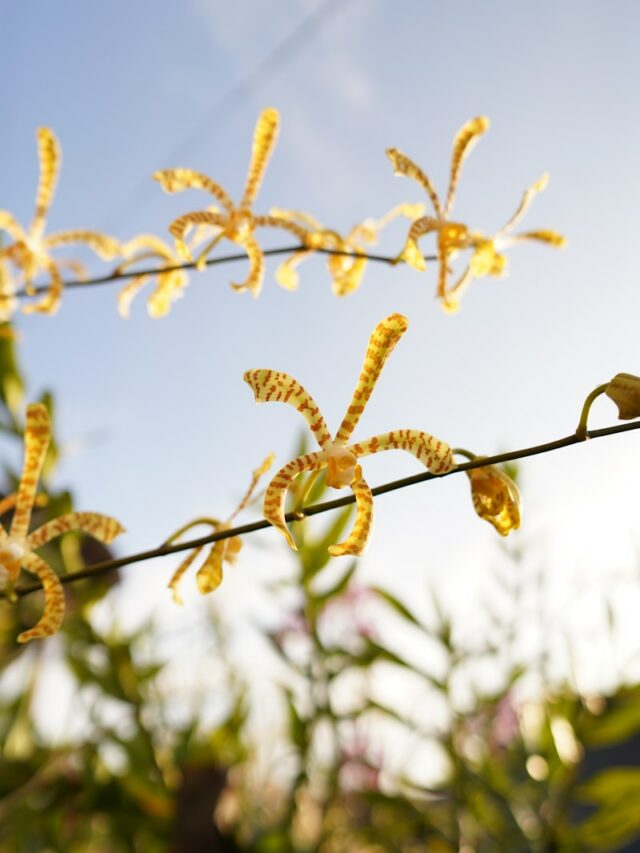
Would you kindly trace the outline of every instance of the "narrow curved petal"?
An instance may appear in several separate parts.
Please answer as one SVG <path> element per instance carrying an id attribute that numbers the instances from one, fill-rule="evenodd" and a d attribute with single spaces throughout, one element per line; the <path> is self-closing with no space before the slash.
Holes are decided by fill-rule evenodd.
<path id="1" fill-rule="evenodd" d="M 509 242 L 513 243 L 531 240 L 539 241 L 558 248 L 563 248 L 566 244 L 566 238 L 555 231 L 542 229 L 540 230 L 530 231 L 509 236 Z"/>
<path id="2" fill-rule="evenodd" d="M 216 541 L 213 546 L 206 560 L 196 574 L 196 583 L 200 594 L 207 594 L 218 588 L 223 578 L 223 563 L 226 562 L 232 565 L 236 562 L 237 556 L 243 545 L 242 539 L 236 536 Z"/>
<path id="3" fill-rule="evenodd" d="M 23 241 L 27 239 L 27 235 L 22 227 L 8 210 L 0 210 L 0 231 L 6 231 L 14 241 Z"/>
<path id="4" fill-rule="evenodd" d="M 312 250 L 302 250 L 294 253 L 283 261 L 276 269 L 275 276 L 277 283 L 282 287 L 291 291 L 297 290 L 299 283 L 299 276 L 295 268 L 308 257 L 312 254 Z"/>
<path id="5" fill-rule="evenodd" d="M 374 437 L 366 441 L 350 445 L 348 449 L 358 458 L 390 450 L 402 450 L 410 453 L 414 456 L 430 471 L 435 474 L 441 474 L 451 470 L 456 466 L 449 445 L 430 434 L 422 431 L 409 429 L 403 429 L 385 433 Z"/>
<path id="6" fill-rule="evenodd" d="M 346 444 L 357 424 L 388 357 L 408 327 L 407 318 L 399 314 L 392 314 L 379 323 L 371 334 L 368 345 L 362 369 L 347 412 L 339 428 L 335 438 L 336 444 Z"/>
<path id="7" fill-rule="evenodd" d="M 391 148 L 385 151 L 393 166 L 394 173 L 399 176 L 404 176 L 416 180 L 426 191 L 430 199 L 435 212 L 438 218 L 442 218 L 443 214 L 442 207 L 436 191 L 430 180 L 424 172 L 409 158 L 397 149 Z"/>
<path id="8" fill-rule="evenodd" d="M 244 248 L 247 254 L 249 261 L 249 273 L 245 281 L 241 283 L 232 282 L 230 287 L 239 292 L 250 291 L 255 299 L 258 297 L 261 291 L 264 277 L 264 255 L 260 246 L 253 236 L 247 236 L 237 243 Z"/>
<path id="9" fill-rule="evenodd" d="M 246 179 L 244 192 L 240 207 L 250 209 L 260 188 L 266 168 L 277 140 L 279 125 L 279 112 L 275 109 L 269 108 L 262 111 L 258 119 L 254 132 L 251 157 Z"/>
<path id="10" fill-rule="evenodd" d="M 4 260 L 0 256 L 0 322 L 9 322 L 16 310 L 18 305 L 17 300 L 14 296 L 16 287 L 15 282 Z"/>
<path id="11" fill-rule="evenodd" d="M 402 255 L 405 262 L 417 270 L 423 272 L 426 268 L 426 262 L 423 255 L 418 246 L 418 241 L 423 235 L 439 230 L 439 224 L 437 220 L 432 217 L 426 216 L 415 221 L 410 228 Z"/>
<path id="12" fill-rule="evenodd" d="M 176 240 L 176 247 L 180 256 L 191 262 L 192 256 L 190 251 L 185 242 L 185 238 L 186 234 L 191 227 L 201 225 L 213 226 L 224 229 L 227 221 L 223 215 L 206 211 L 195 211 L 183 215 L 175 219 L 169 226 L 169 232 L 173 235 Z"/>
<path id="13" fill-rule="evenodd" d="M 97 513 L 87 512 L 72 512 L 58 517 L 46 523 L 29 535 L 27 539 L 30 548 L 34 549 L 42 546 L 54 538 L 70 531 L 81 531 L 106 544 L 110 543 L 126 529 L 114 518 Z"/>
<path id="14" fill-rule="evenodd" d="M 60 147 L 55 134 L 48 128 L 42 127 L 37 129 L 37 137 L 40 171 L 35 213 L 29 230 L 33 234 L 39 235 L 43 232 L 46 218 L 55 190 L 61 159 Z"/>
<path id="15" fill-rule="evenodd" d="M 117 310 L 121 317 L 126 318 L 130 317 L 130 307 L 134 298 L 147 281 L 150 276 L 146 275 L 139 275 L 132 279 L 126 284 L 121 289 L 117 295 Z"/>
<path id="16" fill-rule="evenodd" d="M 233 209 L 233 202 L 224 189 L 210 178 L 202 173 L 189 169 L 180 168 L 155 171 L 153 178 L 159 182 L 165 192 L 170 193 L 180 192 L 189 189 L 199 189 L 208 192 L 214 196 L 229 214 Z"/>
<path id="17" fill-rule="evenodd" d="M 275 453 L 270 453 L 263 461 L 252 473 L 252 478 L 249 486 L 246 492 L 236 508 L 227 520 L 227 525 L 248 505 L 261 478 L 272 466 L 275 459 Z"/>
<path id="18" fill-rule="evenodd" d="M 347 539 L 343 542 L 329 547 L 329 553 L 333 556 L 342 556 L 346 555 L 361 556 L 364 552 L 371 532 L 373 520 L 373 497 L 370 489 L 364 478 L 360 477 L 351 484 L 356 500 L 357 513 L 353 528 Z"/>
<path id="19" fill-rule="evenodd" d="M 157 283 L 155 288 L 149 296 L 147 303 L 148 313 L 151 318 L 158 318 L 167 315 L 171 307 L 171 304 L 182 297 L 184 290 L 188 283 L 188 277 L 182 270 L 174 270 L 164 273 L 157 274 Z"/>
<path id="20" fill-rule="evenodd" d="M 286 524 L 285 517 L 285 504 L 287 492 L 297 476 L 306 471 L 320 470 L 326 466 L 326 462 L 322 460 L 320 451 L 296 458 L 280 469 L 275 475 L 269 484 L 265 493 L 263 512 L 265 519 L 282 533 L 292 549 L 297 550 L 295 542 Z"/>
<path id="21" fill-rule="evenodd" d="M 268 216 L 258 216 L 254 217 L 254 226 L 259 227 L 274 227 L 281 228 L 293 234 L 299 239 L 302 245 L 308 245 L 309 230 L 297 224 L 286 219 L 270 215 Z"/>
<path id="22" fill-rule="evenodd" d="M 244 372 L 243 380 L 251 387 L 257 403 L 268 402 L 280 402 L 290 404 L 302 414 L 320 447 L 325 448 L 331 441 L 331 436 L 322 414 L 315 401 L 299 382 L 286 373 L 265 369 L 257 369 Z"/>
<path id="23" fill-rule="evenodd" d="M 302 211 L 293 211 L 277 208 L 271 208 L 268 214 L 281 220 L 283 219 L 313 231 L 320 231 L 324 228 L 321 223 L 311 215 Z"/>
<path id="24" fill-rule="evenodd" d="M 35 554 L 30 553 L 23 558 L 22 567 L 39 578 L 43 587 L 45 600 L 43 613 L 37 624 L 32 628 L 21 633 L 17 638 L 18 643 L 26 643 L 34 639 L 39 639 L 51 636 L 58 631 L 63 621 L 65 609 L 65 600 L 63 588 L 59 578 L 50 566 Z"/>
<path id="25" fill-rule="evenodd" d="M 45 258 L 42 262 L 42 266 L 49 274 L 50 279 L 48 289 L 43 297 L 39 300 L 23 306 L 22 310 L 24 314 L 39 313 L 52 315 L 59 309 L 63 291 L 63 283 L 59 268 L 56 262 L 49 258 Z"/>
<path id="26" fill-rule="evenodd" d="M 183 605 L 183 600 L 179 592 L 179 584 L 184 574 L 185 574 L 204 548 L 204 545 L 193 550 L 180 564 L 169 581 L 168 588 L 171 589 L 174 602 L 179 605 Z"/>
<path id="27" fill-rule="evenodd" d="M 34 504 L 38 482 L 51 437 L 51 428 L 49 415 L 45 406 L 40 403 L 30 404 L 27 408 L 24 438 L 24 463 L 17 494 L 15 510 L 9 534 L 14 538 L 21 539 L 26 537 L 30 522 L 32 509 Z"/>
<path id="28" fill-rule="evenodd" d="M 484 116 L 479 116 L 467 122 L 457 133 L 453 145 L 449 187 L 444 212 L 444 218 L 448 216 L 452 208 L 464 161 L 481 135 L 485 133 L 489 126 L 489 119 Z"/>
<path id="29" fill-rule="evenodd" d="M 473 279 L 474 274 L 469 264 L 451 288 L 445 289 L 444 295 L 441 300 L 442 309 L 450 313 L 455 313 L 459 308 L 459 301 L 464 291 Z"/>
<path id="30" fill-rule="evenodd" d="M 170 246 L 165 243 L 165 241 L 155 235 L 145 233 L 136 236 L 122 245 L 121 249 L 124 257 L 131 263 L 136 252 L 145 251 L 143 258 L 136 258 L 136 260 L 144 259 L 156 256 L 168 261 L 173 261 L 173 254 Z"/>
<path id="31" fill-rule="evenodd" d="M 122 248 L 120 244 L 116 239 L 104 234 L 98 232 L 87 230 L 77 229 L 51 234 L 44 239 L 44 243 L 47 248 L 51 248 L 76 243 L 82 243 L 86 245 L 96 253 L 102 260 L 110 260 L 122 253 Z"/>
<path id="32" fill-rule="evenodd" d="M 505 235 L 509 233 L 515 225 L 519 223 L 530 206 L 535 196 L 546 188 L 549 178 L 548 174 L 544 173 L 534 184 L 525 191 L 517 208 L 513 215 L 498 233 L 501 235 Z"/>

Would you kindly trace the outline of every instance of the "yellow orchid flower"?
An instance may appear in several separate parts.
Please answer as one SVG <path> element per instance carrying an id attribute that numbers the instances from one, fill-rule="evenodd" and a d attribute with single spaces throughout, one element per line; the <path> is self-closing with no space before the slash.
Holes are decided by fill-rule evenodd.
<path id="1" fill-rule="evenodd" d="M 288 374 L 264 369 L 246 371 L 244 378 L 253 391 L 257 402 L 284 402 L 294 406 L 304 417 L 321 450 L 295 458 L 276 473 L 266 490 L 264 504 L 264 517 L 282 533 L 291 547 L 296 550 L 295 542 L 286 524 L 284 511 L 286 495 L 296 477 L 304 472 L 316 472 L 326 469 L 326 485 L 337 489 L 349 486 L 355 495 L 357 514 L 353 529 L 347 540 L 328 549 L 333 556 L 363 554 L 372 527 L 373 501 L 371 491 L 363 477 L 359 458 L 391 449 L 400 449 L 411 453 L 433 473 L 440 474 L 453 469 L 454 463 L 448 445 L 429 434 L 418 430 L 403 429 L 382 434 L 358 443 L 348 444 L 387 358 L 408 326 L 407 318 L 399 314 L 392 314 L 377 325 L 370 338 L 362 370 L 350 404 L 336 435 L 332 438 L 317 404 L 301 385 Z"/>
<path id="2" fill-rule="evenodd" d="M 183 258 L 191 262 L 192 256 L 184 238 L 190 228 L 200 225 L 211 226 L 217 230 L 217 235 L 199 255 L 195 265 L 199 268 L 205 268 L 208 254 L 223 237 L 239 245 L 247 252 L 250 268 L 248 278 L 242 284 L 232 283 L 232 287 L 239 291 L 251 291 L 255 298 L 259 295 L 264 277 L 264 254 L 254 235 L 256 227 L 280 227 L 292 233 L 304 244 L 308 231 L 293 222 L 274 216 L 257 216 L 252 213 L 252 207 L 262 182 L 265 170 L 276 143 L 279 125 L 279 112 L 271 107 L 261 113 L 255 128 L 251 158 L 241 202 L 236 206 L 223 188 L 207 176 L 194 170 L 181 168 L 157 171 L 153 176 L 167 193 L 179 192 L 191 188 L 204 190 L 212 194 L 222 208 L 222 213 L 205 210 L 188 213 L 175 219 L 168 228 L 176 240 L 176 247 Z"/>
<path id="3" fill-rule="evenodd" d="M 156 276 L 156 286 L 148 298 L 147 309 L 150 316 L 156 318 L 167 315 L 172 303 L 181 297 L 188 282 L 187 273 L 182 269 L 162 269 L 169 266 L 180 266 L 182 261 L 163 240 L 151 234 L 141 234 L 123 245 L 122 254 L 127 259 L 114 270 L 114 275 L 119 275 L 138 263 L 150 260 L 158 260 L 161 266 L 157 272 L 140 274 L 132 278 L 120 291 L 117 298 L 118 310 L 122 317 L 129 317 L 131 302 L 140 289 L 152 278 Z"/>
<path id="4" fill-rule="evenodd" d="M 51 256 L 50 251 L 60 246 L 82 242 L 104 260 L 109 260 L 120 254 L 120 246 L 117 240 L 101 233 L 82 229 L 64 231 L 44 236 L 46 218 L 54 195 L 61 159 L 61 151 L 57 138 L 49 128 L 42 127 L 37 130 L 40 170 L 35 212 L 30 226 L 26 229 L 21 226 L 9 211 L 0 210 L 0 230 L 5 230 L 13 241 L 3 250 L 6 257 L 19 269 L 28 292 L 32 290 L 34 279 L 42 270 L 49 275 L 48 291 L 42 299 L 23 307 L 24 314 L 37 312 L 52 314 L 59 308 L 63 286 L 61 269 L 67 267 L 80 277 L 84 276 L 84 267 L 75 260 L 57 260 Z M 8 311 L 7 305 L 12 303 L 4 298 L 3 310 Z"/>
<path id="5" fill-rule="evenodd" d="M 313 252 L 319 249 L 332 250 L 349 253 L 344 255 L 329 255 L 328 260 L 328 267 L 333 279 L 332 288 L 336 296 L 344 296 L 354 291 L 360 286 L 366 265 L 365 244 L 374 245 L 378 242 L 379 232 L 390 222 L 401 215 L 410 220 L 415 220 L 424 213 L 424 204 L 399 204 L 378 220 L 369 218 L 358 224 L 344 237 L 332 230 L 323 227 L 317 220 L 305 213 L 274 208 L 270 210 L 271 215 L 291 221 L 311 230 L 306 239 L 307 248 L 299 250 L 280 264 L 276 271 L 276 280 L 284 288 L 294 290 L 298 288 L 299 277 L 295 268 Z"/>
<path id="6" fill-rule="evenodd" d="M 489 119 L 482 115 L 467 122 L 457 133 L 453 145 L 449 186 L 445 203 L 442 204 L 430 179 L 413 161 L 397 149 L 391 148 L 386 151 L 396 174 L 414 179 L 425 189 L 431 201 L 435 215 L 418 218 L 411 226 L 401 258 L 418 270 L 423 271 L 427 266 L 418 245 L 420 236 L 433 232 L 437 233 L 437 251 L 439 267 L 437 293 L 444 310 L 457 311 L 460 294 L 474 277 L 501 276 L 506 272 L 506 257 L 499 251 L 521 241 L 535 240 L 557 247 L 565 246 L 565 239 L 554 231 L 539 230 L 513 234 L 512 230 L 524 215 L 535 195 L 543 190 L 549 181 L 546 173 L 524 193 L 518 208 L 503 228 L 491 237 L 486 237 L 480 232 L 471 232 L 466 225 L 451 219 L 451 213 L 464 161 L 479 138 L 489 128 Z M 454 285 L 448 287 L 449 263 L 460 251 L 472 249 L 472 258 Z"/>
<path id="7" fill-rule="evenodd" d="M 201 594 L 206 594 L 216 589 L 221 584 L 223 563 L 234 564 L 243 544 L 241 537 L 235 536 L 216 541 L 196 575 L 196 583 Z M 261 477 L 272 466 L 275 455 L 271 452 L 258 468 L 253 471 L 250 486 L 233 513 L 224 522 L 213 518 L 199 518 L 183 526 L 170 537 L 165 544 L 170 544 L 177 541 L 187 532 L 196 526 L 203 524 L 210 526 L 214 533 L 230 529 L 234 519 L 249 503 Z M 174 573 L 168 585 L 172 592 L 175 603 L 182 605 L 183 601 L 179 593 L 178 587 L 182 577 L 204 549 L 204 545 L 195 549 L 183 560 Z"/>
<path id="8" fill-rule="evenodd" d="M 479 468 L 470 469 L 465 472 L 470 480 L 473 506 L 478 516 L 492 524 L 501 536 L 506 536 L 513 530 L 519 529 L 521 518 L 521 497 L 516 483 L 499 467 L 494 464 Z M 453 453 L 461 455 L 472 461 L 483 458 L 460 448 L 454 448 Z"/>
<path id="9" fill-rule="evenodd" d="M 37 485 L 51 437 L 50 419 L 46 407 L 41 404 L 30 404 L 27 408 L 24 438 L 25 458 L 17 493 L 9 496 L 0 502 L 0 515 L 15 507 L 14 513 L 9 531 L 0 526 L 0 578 L 9 596 L 13 594 L 13 588 L 22 567 L 39 578 L 44 589 L 45 603 L 43 615 L 35 627 L 21 633 L 16 640 L 21 643 L 53 635 L 59 628 L 63 619 L 65 607 L 64 592 L 59 579 L 53 570 L 35 551 L 56 537 L 71 530 L 80 530 L 105 543 L 109 543 L 125 529 L 117 521 L 109 516 L 88 512 L 71 512 L 54 519 L 28 534 L 32 511 L 36 498 Z"/>

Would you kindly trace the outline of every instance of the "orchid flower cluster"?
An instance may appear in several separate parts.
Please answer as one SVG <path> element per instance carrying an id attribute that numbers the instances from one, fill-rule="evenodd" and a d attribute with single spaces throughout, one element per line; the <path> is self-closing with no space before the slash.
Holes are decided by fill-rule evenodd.
<path id="1" fill-rule="evenodd" d="M 18 306 L 16 292 L 21 286 L 30 297 L 44 290 L 43 297 L 23 307 L 23 312 L 54 314 L 60 306 L 64 284 L 62 270 L 70 270 L 78 282 L 88 279 L 86 269 L 77 259 L 55 259 L 50 250 L 76 243 L 86 245 L 104 260 L 123 259 L 112 271 L 111 278 L 131 277 L 118 296 L 118 311 L 127 318 L 133 298 L 146 283 L 155 278 L 156 284 L 148 299 L 148 314 L 155 318 L 167 315 L 173 302 L 183 295 L 188 282 L 188 265 L 204 270 L 216 246 L 225 239 L 243 248 L 250 265 L 245 281 L 230 284 L 236 291 L 260 295 L 265 275 L 265 254 L 256 236 L 257 228 L 277 228 L 294 235 L 300 246 L 276 270 L 276 281 L 285 289 L 296 290 L 299 281 L 296 267 L 313 253 L 327 253 L 333 292 L 342 297 L 359 289 L 367 263 L 367 247 L 376 244 L 381 230 L 400 215 L 411 221 L 404 248 L 397 258 L 421 271 L 427 267 L 417 241 L 429 232 L 436 235 L 439 268 L 437 294 L 445 310 L 454 310 L 465 287 L 475 277 L 504 275 L 507 266 L 503 250 L 521 241 L 534 240 L 558 247 L 564 245 L 564 238 L 554 231 L 542 229 L 513 234 L 513 229 L 524 215 L 534 196 L 545 188 L 548 176 L 544 175 L 525 192 L 515 213 L 497 233 L 489 237 L 450 217 L 465 157 L 488 127 L 488 119 L 480 116 L 464 124 L 454 139 L 448 194 L 443 205 L 427 175 L 409 157 L 392 147 L 387 152 L 396 173 L 416 180 L 426 190 L 435 215 L 424 215 L 424 205 L 400 203 L 380 219 L 366 218 L 344 236 L 307 213 L 272 207 L 267 214 L 255 214 L 253 208 L 277 142 L 280 120 L 277 109 L 263 109 L 255 127 L 250 161 L 240 202 L 236 204 L 221 185 L 203 173 L 187 168 L 160 169 L 153 176 L 168 194 L 193 189 L 208 192 L 214 203 L 205 208 L 185 213 L 172 221 L 168 228 L 176 244 L 173 248 L 155 235 L 144 233 L 123 243 L 111 236 L 87 229 L 66 230 L 45 236 L 46 220 L 55 191 L 61 160 L 60 146 L 52 130 L 42 127 L 37 132 L 40 172 L 34 217 L 29 227 L 23 227 L 8 210 L 0 210 L 0 229 L 10 237 L 7 245 L 0 244 L 0 322 L 10 321 Z M 466 267 L 455 284 L 449 285 L 450 263 L 464 249 L 472 252 Z M 40 275 L 48 276 L 45 288 L 36 288 L 33 281 Z M 155 262 L 155 267 L 136 270 L 137 264 Z"/>

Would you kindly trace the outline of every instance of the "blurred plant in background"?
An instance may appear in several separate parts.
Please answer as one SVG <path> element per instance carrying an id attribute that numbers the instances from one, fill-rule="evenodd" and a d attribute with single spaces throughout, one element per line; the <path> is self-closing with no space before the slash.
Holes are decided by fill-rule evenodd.
<path id="1" fill-rule="evenodd" d="M 575 685 L 549 674 L 546 633 L 538 655 L 520 653 L 518 638 L 528 627 L 540 627 L 540 611 L 527 600 L 521 554 L 511 548 L 490 581 L 497 589 L 484 609 L 488 630 L 471 644 L 463 640 L 433 593 L 428 620 L 386 590 L 363 586 L 353 578 L 357 562 L 331 564 L 327 548 L 348 528 L 352 507 L 347 507 L 323 524 L 298 526 L 296 572 L 268 587 L 280 615 L 277 625 L 261 626 L 266 656 L 274 657 L 272 699 L 281 703 L 280 726 L 277 731 L 256 728 L 257 709 L 248 676 L 242 674 L 229 649 L 229 631 L 212 609 L 203 629 L 217 664 L 206 675 L 206 692 L 221 698 L 215 720 L 198 710 L 203 697 L 180 696 L 167 677 L 172 661 L 158 652 L 159 627 L 148 623 L 131 634 L 94 616 L 96 608 L 120 582 L 118 573 L 66 586 L 69 614 L 57 638 L 24 648 L 14 638 L 37 618 L 42 606 L 38 594 L 0 607 L 0 850 L 5 851 L 294 851 L 555 851 L 634 850 L 640 836 L 640 686 L 619 684 L 612 695 L 582 695 Z M 34 717 L 36 699 L 51 668 L 63 666 L 70 684 L 73 718 L 54 744 L 43 734 Z M 22 381 L 12 340 L 0 338 L 0 429 L 8 440 L 21 439 Z M 61 575 L 108 557 L 107 547 L 75 532 L 47 545 L 46 558 Z M 54 443 L 43 482 L 47 503 L 37 509 L 37 524 L 73 509 L 70 493 L 51 490 L 47 484 L 59 453 Z M 17 472 L 5 469 L 4 492 L 15 490 Z M 326 485 L 319 478 L 308 500 L 319 501 Z M 53 400 L 46 394 L 42 399 L 53 416 Z M 300 496 L 294 487 L 290 499 L 294 507 Z"/>

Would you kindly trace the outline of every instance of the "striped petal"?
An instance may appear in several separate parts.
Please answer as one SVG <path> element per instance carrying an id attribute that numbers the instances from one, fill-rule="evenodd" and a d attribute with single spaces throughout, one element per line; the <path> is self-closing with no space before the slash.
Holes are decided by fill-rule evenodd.
<path id="1" fill-rule="evenodd" d="M 217 227 L 223 229 L 225 228 L 227 221 L 225 216 L 207 211 L 195 211 L 183 215 L 175 219 L 169 226 L 169 230 L 176 240 L 176 248 L 180 256 L 188 261 L 193 261 L 190 249 L 185 242 L 185 237 L 189 229 L 194 226 L 204 225 Z"/>
<path id="2" fill-rule="evenodd" d="M 359 420 L 388 357 L 397 343 L 408 327 L 408 320 L 401 314 L 392 314 L 379 323 L 371 334 L 365 356 L 363 367 L 346 414 L 338 430 L 335 440 L 336 444 L 346 444 Z"/>
<path id="3" fill-rule="evenodd" d="M 26 643 L 32 640 L 45 638 L 53 635 L 58 631 L 63 621 L 65 609 L 65 600 L 63 588 L 59 578 L 50 566 L 35 554 L 31 553 L 25 556 L 22 561 L 22 567 L 38 577 L 42 584 L 44 592 L 44 611 L 38 623 L 32 628 L 19 634 L 16 640 L 20 643 Z"/>
<path id="4" fill-rule="evenodd" d="M 41 235 L 44 229 L 47 214 L 53 199 L 61 161 L 61 153 L 58 141 L 54 133 L 48 128 L 42 127 L 37 129 L 37 136 L 40 171 L 36 202 L 35 214 L 30 227 L 30 233 L 34 235 Z"/>
<path id="5" fill-rule="evenodd" d="M 331 436 L 325 421 L 319 408 L 315 401 L 299 382 L 286 373 L 265 369 L 245 371 L 243 378 L 251 388 L 254 394 L 256 402 L 277 402 L 288 403 L 297 409 L 303 416 L 320 447 L 325 448 L 331 441 Z"/>
<path id="6" fill-rule="evenodd" d="M 159 182 L 165 192 L 170 193 L 180 192 L 189 189 L 198 189 L 206 191 L 213 195 L 228 213 L 232 211 L 234 206 L 231 199 L 224 189 L 210 178 L 202 173 L 189 169 L 180 168 L 155 171 L 153 178 Z"/>
<path id="7" fill-rule="evenodd" d="M 452 470 L 455 466 L 451 449 L 449 445 L 430 434 L 422 431 L 409 429 L 403 429 L 385 433 L 374 437 L 364 442 L 352 444 L 347 448 L 358 458 L 390 450 L 402 450 L 410 453 L 430 471 L 435 474 L 441 474 Z"/>
<path id="8" fill-rule="evenodd" d="M 279 285 L 284 288 L 291 291 L 297 290 L 299 283 L 299 276 L 295 268 L 303 261 L 312 254 L 312 250 L 302 250 L 294 253 L 279 265 L 276 270 L 275 275 L 276 280 Z"/>
<path id="9" fill-rule="evenodd" d="M 350 484 L 356 498 L 356 518 L 352 530 L 347 539 L 343 542 L 329 547 L 329 553 L 333 556 L 342 556 L 346 555 L 361 556 L 364 552 L 371 532 L 373 520 L 373 498 L 370 488 L 364 479 L 361 477 Z"/>
<path id="10" fill-rule="evenodd" d="M 271 208 L 268 214 L 281 220 L 283 219 L 298 225 L 304 228 L 314 231 L 320 231 L 323 227 L 320 222 L 311 215 L 301 211 L 293 211 L 277 208 Z"/>
<path id="11" fill-rule="evenodd" d="M 10 530 L 11 537 L 18 539 L 24 539 L 27 535 L 36 494 L 37 485 L 51 437 L 51 428 L 49 414 L 43 403 L 30 404 L 27 408 L 24 436 L 24 463 L 17 494 L 15 510 Z"/>
<path id="12" fill-rule="evenodd" d="M 443 218 L 443 211 L 438 196 L 434 187 L 427 175 L 409 158 L 397 149 L 389 148 L 386 153 L 392 164 L 395 174 L 399 176 L 404 176 L 416 180 L 426 191 L 430 199 L 435 212 L 438 218 Z"/>
<path id="13" fill-rule="evenodd" d="M 188 277 L 182 270 L 174 270 L 164 273 L 157 274 L 157 283 L 155 288 L 149 296 L 147 303 L 148 313 L 151 318 L 158 318 L 167 315 L 171 307 L 172 303 L 182 297 L 184 290 L 188 283 Z"/>
<path id="14" fill-rule="evenodd" d="M 244 192 L 240 207 L 250 209 L 260 188 L 264 175 L 267 166 L 277 140 L 279 125 L 279 114 L 276 109 L 268 108 L 261 112 L 257 122 L 254 133 L 251 158 L 246 179 Z"/>
<path id="15" fill-rule="evenodd" d="M 481 135 L 485 133 L 489 126 L 489 119 L 484 116 L 479 116 L 467 122 L 458 132 L 454 140 L 452 155 L 449 187 L 444 212 L 444 218 L 448 216 L 452 208 L 462 168 L 464 161 Z"/>
<path id="16" fill-rule="evenodd" d="M 165 243 L 165 241 L 155 235 L 146 233 L 136 236 L 121 246 L 123 256 L 131 262 L 136 253 L 141 251 L 145 252 L 144 258 L 148 258 L 156 256 L 165 260 L 169 261 L 173 260 L 173 254 L 170 246 Z"/>
<path id="17" fill-rule="evenodd" d="M 30 534 L 27 538 L 27 542 L 30 548 L 39 548 L 54 538 L 70 531 L 81 531 L 106 544 L 110 543 L 126 529 L 114 518 L 97 513 L 87 512 L 72 512 L 58 517 L 46 523 Z"/>
<path id="18" fill-rule="evenodd" d="M 249 503 L 261 478 L 272 466 L 275 459 L 275 453 L 270 453 L 263 461 L 252 473 L 252 478 L 249 486 L 246 492 L 236 508 L 227 520 L 227 524 L 231 522 Z"/>
<path id="19" fill-rule="evenodd" d="M 81 229 L 76 229 L 52 234 L 46 237 L 43 242 L 47 248 L 51 248 L 76 243 L 82 243 L 86 245 L 96 253 L 102 260 L 110 260 L 122 254 L 122 248 L 120 244 L 116 239 L 104 234 L 93 231 Z"/>
<path id="20" fill-rule="evenodd" d="M 207 594 L 218 588 L 223 579 L 223 562 L 234 564 L 243 544 L 240 537 L 230 537 L 215 542 L 206 560 L 196 574 L 196 583 L 200 594 Z"/>
<path id="21" fill-rule="evenodd" d="M 251 292 L 254 298 L 258 297 L 261 291 L 264 278 L 264 255 L 260 246 L 253 236 L 245 236 L 239 244 L 245 249 L 249 260 L 249 273 L 244 282 L 240 283 L 232 282 L 230 287 L 239 292 L 243 292 L 247 291 Z"/>
<path id="22" fill-rule="evenodd" d="M 282 533 L 292 549 L 297 551 L 297 547 L 285 521 L 285 504 L 287 492 L 297 476 L 306 471 L 320 470 L 325 467 L 326 463 L 321 457 L 320 451 L 294 459 L 278 471 L 269 484 L 265 494 L 263 512 L 265 519 Z"/>
<path id="23" fill-rule="evenodd" d="M 432 217 L 426 216 L 415 221 L 410 228 L 402 255 L 402 259 L 408 264 L 418 271 L 424 271 L 426 268 L 426 262 L 423 255 L 418 246 L 418 241 L 423 235 L 439 230 L 440 223 Z"/>

